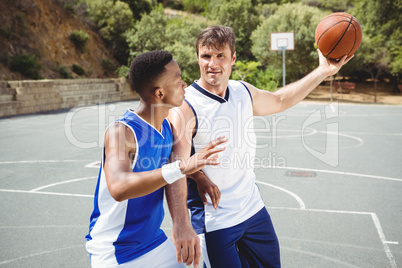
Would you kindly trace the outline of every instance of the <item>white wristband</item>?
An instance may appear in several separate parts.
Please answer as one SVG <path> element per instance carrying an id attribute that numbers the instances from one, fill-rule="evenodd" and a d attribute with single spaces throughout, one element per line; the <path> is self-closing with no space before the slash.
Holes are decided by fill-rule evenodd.
<path id="1" fill-rule="evenodd" d="M 161 171 L 162 171 L 162 175 L 164 179 L 168 184 L 172 184 L 173 183 L 179 179 L 185 176 L 181 171 L 180 168 L 180 160 L 175 161 L 175 162 L 163 165 Z"/>

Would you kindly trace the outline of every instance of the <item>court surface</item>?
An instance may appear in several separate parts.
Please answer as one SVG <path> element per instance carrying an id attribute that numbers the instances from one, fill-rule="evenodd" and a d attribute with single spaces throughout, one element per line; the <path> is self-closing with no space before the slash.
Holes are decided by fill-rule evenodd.
<path id="1" fill-rule="evenodd" d="M 402 106 L 358 105 L 347 104 L 303 102 L 284 112 L 271 116 L 254 118 L 258 139 L 257 157 L 254 162 L 258 185 L 265 203 L 272 217 L 280 242 L 283 267 L 376 267 L 402 267 Z M 136 108 L 139 101 L 133 101 L 80 107 L 55 113 L 31 115 L 0 119 L 0 238 L 0 267 L 89 267 L 89 259 L 84 247 L 92 205 L 101 152 L 103 133 L 107 125 L 120 117 L 128 107 Z M 165 210 L 166 214 L 163 228 L 170 237 L 172 222 L 169 213 Z M 239 160 L 239 165 L 247 165 Z"/>

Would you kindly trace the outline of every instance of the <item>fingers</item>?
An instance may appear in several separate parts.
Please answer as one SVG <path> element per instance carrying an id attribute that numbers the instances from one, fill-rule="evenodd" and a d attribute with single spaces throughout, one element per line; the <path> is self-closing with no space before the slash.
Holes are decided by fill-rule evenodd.
<path id="1" fill-rule="evenodd" d="M 227 148 L 213 148 L 215 149 L 208 150 L 208 151 L 204 153 L 204 158 L 207 160 L 215 160 L 215 162 L 218 158 L 217 152 L 218 153 L 223 151 Z"/>
<path id="2" fill-rule="evenodd" d="M 193 262 L 194 266 L 194 267 L 198 267 L 199 262 L 201 255 L 200 244 L 199 239 L 195 233 L 193 238 L 188 240 L 183 244 L 181 246 L 179 251 L 180 253 L 181 254 L 177 255 L 177 259 L 179 263 L 184 263 L 188 266 L 190 266 Z M 178 253 L 178 251 L 175 252 Z"/>
<path id="3" fill-rule="evenodd" d="M 189 246 L 188 249 L 187 259 L 185 259 L 185 261 L 187 266 L 191 265 L 195 257 L 194 252 L 194 248 L 193 246 Z"/>
<path id="4" fill-rule="evenodd" d="M 345 58 L 343 64 L 345 64 L 349 62 L 352 58 L 354 58 L 355 55 L 353 54 L 352 56 L 348 57 Z"/>
<path id="5" fill-rule="evenodd" d="M 201 255 L 200 243 L 198 243 L 200 242 L 196 243 L 195 248 L 195 256 L 194 261 L 193 263 L 195 268 L 197 268 L 199 264 Z"/>
<path id="6" fill-rule="evenodd" d="M 222 136 L 214 140 L 210 141 L 208 145 L 203 148 L 206 150 L 210 150 L 214 148 L 219 145 L 224 143 L 227 142 L 228 139 L 224 136 Z"/>
<path id="7" fill-rule="evenodd" d="M 206 205 L 208 201 L 206 197 L 207 193 L 208 194 L 211 200 L 212 204 L 215 209 L 218 209 L 219 202 L 221 197 L 221 193 L 219 189 L 216 185 L 212 183 L 208 186 L 202 189 L 199 189 L 199 194 L 204 204 L 205 205 Z"/>
<path id="8" fill-rule="evenodd" d="M 200 192 L 199 193 L 200 197 L 204 205 L 208 204 L 207 203 L 206 193 Z"/>
<path id="9" fill-rule="evenodd" d="M 178 245 L 176 245 L 176 258 L 178 263 L 182 263 L 181 254 L 181 248 L 182 248 L 180 244 Z"/>
<path id="10" fill-rule="evenodd" d="M 219 188 L 216 186 L 212 189 L 213 193 L 214 194 L 209 194 L 212 202 L 213 207 L 216 209 L 218 209 L 218 207 L 221 195 Z"/>

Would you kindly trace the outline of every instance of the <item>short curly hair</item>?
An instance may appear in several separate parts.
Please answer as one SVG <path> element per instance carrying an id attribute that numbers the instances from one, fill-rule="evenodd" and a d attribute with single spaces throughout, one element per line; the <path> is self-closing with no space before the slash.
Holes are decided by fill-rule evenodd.
<path id="1" fill-rule="evenodd" d="M 165 67 L 173 58 L 170 52 L 162 50 L 154 50 L 156 51 L 151 51 L 141 54 L 133 59 L 130 68 L 129 77 L 130 83 L 133 89 L 143 98 L 144 94 L 150 93 L 150 89 L 156 89 L 154 83 L 163 73 L 165 71 Z"/>

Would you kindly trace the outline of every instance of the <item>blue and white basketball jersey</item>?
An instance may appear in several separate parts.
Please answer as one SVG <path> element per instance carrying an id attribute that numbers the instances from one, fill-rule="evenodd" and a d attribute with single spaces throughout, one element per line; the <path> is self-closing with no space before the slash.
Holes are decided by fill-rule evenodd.
<path id="1" fill-rule="evenodd" d="M 89 228 L 89 233 L 86 237 L 86 247 L 88 252 L 93 255 L 101 256 L 102 265 L 115 265 L 127 262 L 145 254 L 162 244 L 167 238 L 165 234 L 160 228 L 164 217 L 163 200 L 164 188 L 159 189 L 145 196 L 131 199 L 120 202 L 115 201 L 109 192 L 104 174 L 104 156 L 103 154 L 94 200 L 94 207 Z M 133 172 L 139 172 L 157 169 L 168 162 L 171 151 L 173 138 L 170 123 L 164 119 L 161 133 L 131 110 L 127 110 L 122 119 L 117 120 L 131 129 L 135 137 L 136 143 L 136 151 L 132 168 Z"/>
<path id="2" fill-rule="evenodd" d="M 193 144 L 192 153 L 197 152 L 211 141 L 221 136 L 227 136 L 228 144 L 224 152 L 219 153 L 218 158 L 220 162 L 220 166 L 205 166 L 202 170 L 219 188 L 221 192 L 221 197 L 218 209 L 214 209 L 210 199 L 205 207 L 198 194 L 196 182 L 188 178 L 188 205 L 191 212 L 192 224 L 197 233 L 208 232 L 234 226 L 250 218 L 264 207 L 258 188 L 255 183 L 254 165 L 256 146 L 256 137 L 253 122 L 253 106 L 251 94 L 245 85 L 238 81 L 230 80 L 227 88 L 225 97 L 223 98 L 206 90 L 195 82 L 190 86 L 186 88 L 185 99 L 192 109 L 196 118 L 196 128 L 193 138 Z"/>

